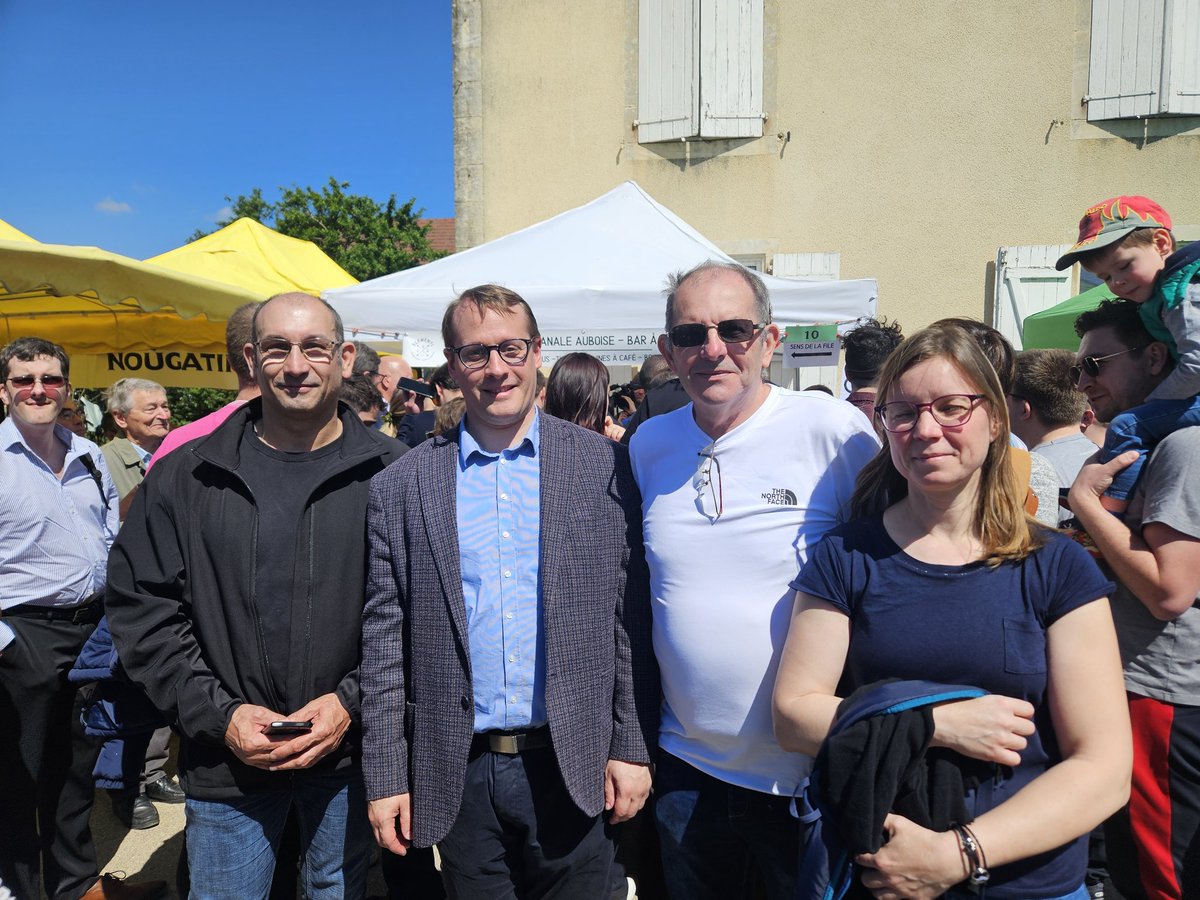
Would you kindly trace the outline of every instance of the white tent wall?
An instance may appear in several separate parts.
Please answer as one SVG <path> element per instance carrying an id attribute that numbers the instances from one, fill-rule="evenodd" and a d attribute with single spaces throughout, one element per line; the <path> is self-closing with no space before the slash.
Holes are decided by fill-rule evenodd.
<path id="1" fill-rule="evenodd" d="M 547 365 L 566 352 L 586 351 L 612 366 L 635 366 L 656 350 L 656 338 L 664 330 L 664 290 L 668 273 L 685 270 L 708 259 L 733 262 L 726 254 L 632 182 L 625 182 L 596 200 L 509 235 L 416 268 L 322 293 L 342 316 L 349 337 L 402 352 L 413 366 L 439 365 L 443 361 L 440 322 L 446 306 L 465 289 L 484 283 L 497 283 L 516 291 L 530 304 L 543 336 L 543 358 Z M 875 279 L 805 282 L 766 276 L 776 322 L 785 325 L 852 321 L 875 313 L 877 290 Z"/>

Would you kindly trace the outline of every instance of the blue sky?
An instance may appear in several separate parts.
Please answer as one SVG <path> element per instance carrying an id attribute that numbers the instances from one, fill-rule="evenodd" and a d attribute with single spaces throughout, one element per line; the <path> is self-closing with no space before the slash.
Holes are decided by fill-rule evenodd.
<path id="1" fill-rule="evenodd" d="M 331 175 L 381 202 L 394 192 L 401 202 L 413 196 L 429 217 L 453 216 L 451 17 L 449 0 L 258 0 L 190 2 L 132 0 L 0 0 L 0 218 L 42 242 L 91 245 L 142 259 L 181 245 L 196 228 L 211 229 L 230 197 L 261 187 L 268 199 L 276 199 L 278 186 L 322 186 Z"/>

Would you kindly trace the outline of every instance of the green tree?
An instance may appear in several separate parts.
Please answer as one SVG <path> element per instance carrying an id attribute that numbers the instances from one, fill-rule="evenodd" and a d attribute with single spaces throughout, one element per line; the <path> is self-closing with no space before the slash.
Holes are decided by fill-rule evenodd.
<path id="1" fill-rule="evenodd" d="M 231 216 L 217 223 L 220 228 L 244 216 L 252 218 L 284 234 L 313 242 L 359 281 L 366 280 L 412 267 L 445 255 L 429 246 L 428 227 L 418 221 L 424 209 L 415 210 L 415 197 L 400 205 L 393 193 L 383 204 L 367 196 L 348 193 L 349 183 L 331 178 L 319 191 L 311 187 L 280 188 L 280 199 L 272 203 L 265 198 L 261 188 L 254 187 L 248 195 L 225 198 L 231 205 Z M 189 240 L 202 238 L 207 232 L 196 231 Z"/>

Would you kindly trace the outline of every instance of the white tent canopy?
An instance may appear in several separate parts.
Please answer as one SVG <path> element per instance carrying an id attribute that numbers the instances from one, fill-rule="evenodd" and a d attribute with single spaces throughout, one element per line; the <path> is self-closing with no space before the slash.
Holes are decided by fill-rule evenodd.
<path id="1" fill-rule="evenodd" d="M 663 328 L 665 282 L 669 272 L 687 269 L 707 259 L 733 260 L 632 182 L 626 182 L 593 201 L 522 230 L 431 263 L 344 288 L 326 290 L 322 295 L 340 312 L 349 335 L 379 345 L 398 345 L 413 365 L 436 365 L 442 363 L 440 325 L 446 305 L 466 289 L 484 283 L 497 283 L 518 292 L 531 306 L 543 337 L 543 358 L 549 363 L 564 352 L 587 350 L 610 364 L 635 364 L 656 351 L 655 340 Z M 847 322 L 874 314 L 877 290 L 874 279 L 810 282 L 764 276 L 771 293 L 775 321 L 781 325 Z"/>

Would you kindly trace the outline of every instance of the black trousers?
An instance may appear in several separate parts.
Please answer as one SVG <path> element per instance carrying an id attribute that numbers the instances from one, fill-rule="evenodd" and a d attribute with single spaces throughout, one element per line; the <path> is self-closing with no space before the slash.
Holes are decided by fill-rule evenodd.
<path id="1" fill-rule="evenodd" d="M 100 746 L 84 735 L 80 717 L 81 697 L 65 676 L 95 625 L 12 617 L 4 619 L 17 636 L 0 655 L 0 821 L 4 836 L 0 841 L 0 881 L 17 897 L 40 898 L 44 876 L 45 891 L 50 897 L 77 900 L 97 879 L 97 862 L 89 824 L 94 790 L 92 771 Z"/>
<path id="2" fill-rule="evenodd" d="M 451 900 L 607 900 L 611 895 L 611 873 L 615 852 L 612 834 L 602 815 L 589 818 L 574 805 L 563 782 L 552 749 L 546 747 L 511 756 L 493 752 L 473 753 L 468 763 L 462 806 L 448 835 L 439 842 L 446 893 Z"/>

